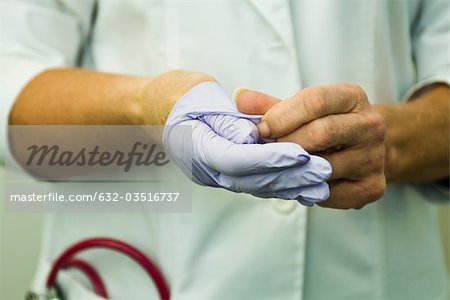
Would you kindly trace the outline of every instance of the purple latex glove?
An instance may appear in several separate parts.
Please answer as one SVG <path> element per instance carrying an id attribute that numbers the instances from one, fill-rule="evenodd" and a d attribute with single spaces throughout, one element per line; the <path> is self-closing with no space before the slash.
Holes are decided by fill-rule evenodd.
<path id="1" fill-rule="evenodd" d="M 326 181 L 331 174 L 331 166 L 326 160 L 317 156 L 311 156 L 299 145 L 292 143 L 274 143 L 258 144 L 258 133 L 255 123 L 259 120 L 259 116 L 247 115 L 238 112 L 233 102 L 217 82 L 204 82 L 193 87 L 176 103 L 169 116 L 164 129 L 163 138 L 164 145 L 169 156 L 184 172 L 191 179 L 198 184 L 216 187 L 220 187 L 236 192 L 243 192 L 264 198 L 296 199 L 304 205 L 310 206 L 318 202 L 326 200 L 330 194 Z"/>

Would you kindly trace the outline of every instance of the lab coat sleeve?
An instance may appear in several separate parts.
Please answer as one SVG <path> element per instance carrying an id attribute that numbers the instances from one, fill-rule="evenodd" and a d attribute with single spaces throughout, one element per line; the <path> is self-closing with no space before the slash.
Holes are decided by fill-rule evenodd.
<path id="1" fill-rule="evenodd" d="M 423 91 L 432 84 L 439 83 L 450 85 L 450 2 L 447 0 L 422 0 L 418 17 L 415 24 L 412 27 L 412 35 L 413 55 L 416 67 L 417 83 L 409 89 L 404 98 L 405 101 L 413 100 L 414 96 Z M 441 182 L 414 185 L 428 200 L 436 202 L 448 202 L 450 195 L 448 182 L 440 181 Z"/>
<path id="2" fill-rule="evenodd" d="M 419 91 L 428 86 L 435 83 L 442 83 L 450 85 L 450 4 L 447 0 L 422 0 L 418 17 L 415 22 L 411 27 L 413 54 L 416 70 L 417 83 L 410 88 L 404 97 L 405 100 L 408 100 Z"/>
<path id="3" fill-rule="evenodd" d="M 54 67 L 72 66 L 77 64 L 81 48 L 88 35 L 94 7 L 94 2 L 90 0 L 36 0 L 32 1 L 22 0 L 0 0 L 0 99 L 1 103 L 0 114 L 0 147 L 0 164 L 3 165 L 5 161 L 5 153 L 7 145 L 6 136 L 6 130 L 9 112 L 15 99 L 29 80 L 46 69 Z"/>

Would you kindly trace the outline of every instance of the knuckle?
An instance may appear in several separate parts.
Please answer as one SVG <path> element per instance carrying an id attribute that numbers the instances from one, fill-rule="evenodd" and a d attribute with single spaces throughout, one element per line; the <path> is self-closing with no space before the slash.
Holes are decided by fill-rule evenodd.
<path id="1" fill-rule="evenodd" d="M 384 174 L 385 158 L 385 150 L 384 146 L 379 149 L 377 149 L 373 155 L 374 166 L 377 168 L 375 169 L 383 174 Z"/>
<path id="2" fill-rule="evenodd" d="M 365 119 L 366 126 L 368 130 L 370 133 L 371 139 L 377 142 L 381 142 L 385 140 L 386 132 L 386 126 L 384 117 L 380 114 L 376 112 L 371 112 L 364 115 Z"/>
<path id="3" fill-rule="evenodd" d="M 374 113 L 372 119 L 372 126 L 375 138 L 376 138 L 379 140 L 383 140 L 385 139 L 386 131 L 386 126 L 384 117 L 380 114 L 378 113 Z"/>
<path id="4" fill-rule="evenodd" d="M 344 83 L 345 86 L 349 89 L 351 94 L 353 94 L 354 97 L 360 101 L 368 102 L 368 99 L 367 95 L 364 89 L 359 85 L 355 83 Z"/>
<path id="5" fill-rule="evenodd" d="M 378 147 L 374 149 L 367 155 L 366 164 L 369 168 L 371 170 L 379 171 L 383 171 L 385 159 L 385 154 L 384 147 Z"/>
<path id="6" fill-rule="evenodd" d="M 353 83 L 352 86 L 353 90 L 359 95 L 364 98 L 367 98 L 367 95 L 365 91 L 362 86 L 361 86 L 357 84 Z"/>
<path id="7" fill-rule="evenodd" d="M 368 181 L 368 187 L 366 191 L 367 199 L 368 203 L 373 202 L 381 198 L 385 194 L 386 188 L 386 181 L 384 175 L 380 176 L 377 176 L 371 180 Z"/>

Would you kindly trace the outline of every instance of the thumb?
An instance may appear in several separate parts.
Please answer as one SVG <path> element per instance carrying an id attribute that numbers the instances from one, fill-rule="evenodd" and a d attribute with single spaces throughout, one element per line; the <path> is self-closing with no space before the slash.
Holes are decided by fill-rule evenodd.
<path id="1" fill-rule="evenodd" d="M 281 101 L 281 100 L 275 97 L 256 91 L 246 89 L 242 88 L 237 88 L 233 94 L 233 98 L 236 103 L 237 109 L 242 113 L 253 115 L 254 114 L 264 115 L 270 108 Z"/>

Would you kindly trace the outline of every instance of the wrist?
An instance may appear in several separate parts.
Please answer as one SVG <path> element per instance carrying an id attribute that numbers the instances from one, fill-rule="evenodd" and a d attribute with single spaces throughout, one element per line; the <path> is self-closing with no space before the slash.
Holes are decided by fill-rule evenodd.
<path id="1" fill-rule="evenodd" d="M 173 70 L 162 74 L 156 77 L 147 79 L 140 87 L 136 99 L 132 114 L 135 124 L 164 125 L 171 110 L 177 101 L 188 91 L 199 83 L 211 81 L 216 81 L 213 77 L 203 73 L 180 70 Z"/>

